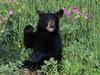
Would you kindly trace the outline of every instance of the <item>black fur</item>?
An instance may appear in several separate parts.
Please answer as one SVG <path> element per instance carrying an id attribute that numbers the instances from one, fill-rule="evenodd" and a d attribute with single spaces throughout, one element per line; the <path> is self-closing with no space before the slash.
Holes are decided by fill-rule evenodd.
<path id="1" fill-rule="evenodd" d="M 61 10 L 55 13 L 45 13 L 38 11 L 39 19 L 37 26 L 37 30 L 34 32 L 30 30 L 34 28 L 33 27 L 29 25 L 25 27 L 24 32 L 24 44 L 26 48 L 32 48 L 34 49 L 32 55 L 31 55 L 29 60 L 25 61 L 23 67 L 31 68 L 36 69 L 34 68 L 39 68 L 40 66 L 41 65 L 42 65 L 44 60 L 48 60 L 52 57 L 54 57 L 55 60 L 61 61 L 62 55 L 62 46 L 60 37 L 59 32 L 59 20 L 62 15 L 63 15 L 63 11 L 61 8 Z M 53 32 L 49 32 L 46 28 L 48 24 L 49 20 L 54 20 L 55 28 Z"/>

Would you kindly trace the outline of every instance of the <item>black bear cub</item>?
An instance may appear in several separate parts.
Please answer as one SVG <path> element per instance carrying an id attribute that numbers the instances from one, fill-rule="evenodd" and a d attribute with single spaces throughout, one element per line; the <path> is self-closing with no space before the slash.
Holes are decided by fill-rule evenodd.
<path id="1" fill-rule="evenodd" d="M 33 27 L 31 25 L 27 25 L 24 30 L 24 46 L 27 48 L 31 48 L 33 49 L 33 53 L 31 55 L 29 60 L 24 61 L 23 66 L 24 67 L 30 68 L 33 69 L 39 69 L 41 65 L 43 65 L 44 60 L 48 60 L 52 57 L 59 62 L 61 61 L 62 55 L 62 47 L 59 31 L 59 20 L 62 16 L 64 12 L 63 9 L 59 10 L 58 12 L 54 13 L 46 13 L 39 11 L 38 12 L 39 18 L 37 26 L 37 29 L 34 33 L 33 31 Z"/>

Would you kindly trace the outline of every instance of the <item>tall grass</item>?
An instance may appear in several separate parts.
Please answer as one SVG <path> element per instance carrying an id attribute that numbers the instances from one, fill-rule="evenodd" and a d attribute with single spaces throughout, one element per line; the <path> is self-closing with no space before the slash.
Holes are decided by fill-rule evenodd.
<path id="1" fill-rule="evenodd" d="M 13 2 L 13 0 L 0 0 L 0 16 L 1 14 L 3 18 L 3 22 L 1 23 L 0 24 L 0 75 L 19 75 L 20 71 L 19 68 L 21 65 L 23 60 L 25 60 L 32 51 L 29 49 L 26 50 L 23 45 L 23 31 L 25 26 L 29 24 L 33 25 L 33 26 L 36 30 L 36 27 L 38 19 L 37 10 L 40 10 L 46 12 L 54 12 L 64 7 L 69 9 L 67 10 L 71 11 L 72 10 L 71 5 L 78 7 L 82 13 L 92 12 L 92 18 L 90 19 L 85 19 L 85 17 L 84 15 L 78 18 L 75 18 L 75 16 L 71 17 L 69 17 L 64 14 L 61 20 L 60 21 L 60 32 L 63 45 L 63 58 L 61 64 L 58 66 L 61 66 L 61 68 L 59 72 L 57 70 L 57 66 L 56 61 L 55 61 L 51 59 L 50 61 L 46 61 L 46 64 L 42 67 L 42 71 L 48 75 L 99 75 L 100 73 L 100 51 L 99 53 L 100 47 L 100 22 L 100 1 L 98 0 L 16 0 L 16 2 Z M 8 14 L 8 10 L 13 8 L 14 12 L 13 16 L 9 16 Z M 50 68 L 48 64 L 52 64 L 52 66 Z"/>

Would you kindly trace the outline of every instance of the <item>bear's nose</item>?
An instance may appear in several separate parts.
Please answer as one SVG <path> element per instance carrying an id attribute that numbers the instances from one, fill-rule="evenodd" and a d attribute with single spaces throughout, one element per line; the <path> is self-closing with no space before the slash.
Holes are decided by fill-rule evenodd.
<path id="1" fill-rule="evenodd" d="M 50 24 L 50 28 L 54 28 L 55 26 L 53 23 L 51 26 Z"/>

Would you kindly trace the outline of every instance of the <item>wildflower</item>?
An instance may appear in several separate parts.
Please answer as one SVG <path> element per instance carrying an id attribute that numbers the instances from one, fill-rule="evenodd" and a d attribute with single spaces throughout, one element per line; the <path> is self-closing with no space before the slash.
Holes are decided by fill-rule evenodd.
<path id="1" fill-rule="evenodd" d="M 16 0 L 12 0 L 12 2 L 16 3 Z"/>
<path id="2" fill-rule="evenodd" d="M 77 15 L 81 15 L 81 14 L 80 10 L 76 7 L 73 7 L 73 12 L 77 14 Z"/>
<path id="3" fill-rule="evenodd" d="M 14 12 L 13 9 L 9 9 L 8 11 L 8 15 L 11 16 L 15 13 Z"/>
<path id="4" fill-rule="evenodd" d="M 72 17 L 72 13 L 68 12 L 65 14 L 69 17 Z"/>
<path id="5" fill-rule="evenodd" d="M 93 13 L 89 12 L 85 14 L 85 19 L 91 19 L 92 18 L 92 14 Z"/>
<path id="6" fill-rule="evenodd" d="M 65 8 L 63 8 L 64 12 L 64 15 L 65 13 L 68 17 L 72 17 L 72 13 L 70 12 Z"/>
<path id="7" fill-rule="evenodd" d="M 64 13 L 66 14 L 68 11 L 66 8 L 63 8 Z"/>

